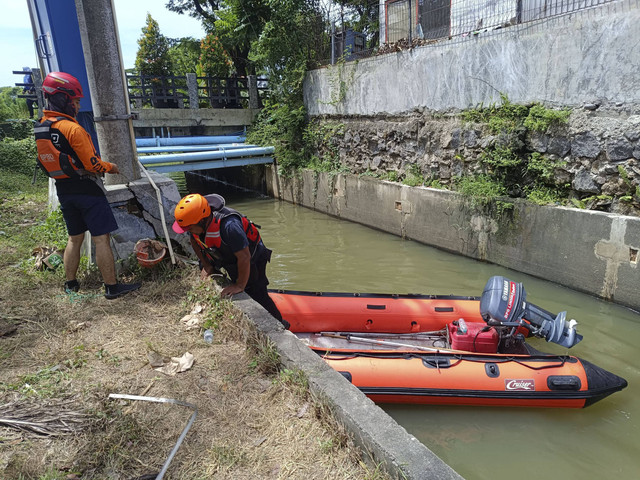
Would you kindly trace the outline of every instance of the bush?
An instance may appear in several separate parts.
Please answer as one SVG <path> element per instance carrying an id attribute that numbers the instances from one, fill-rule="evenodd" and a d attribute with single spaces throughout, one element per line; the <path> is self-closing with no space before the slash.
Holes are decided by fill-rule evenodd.
<path id="1" fill-rule="evenodd" d="M 6 138 L 0 141 L 0 170 L 5 170 L 26 175 L 32 175 L 36 164 L 36 146 L 34 138 L 27 138 L 19 140 L 15 140 L 12 138 Z"/>
<path id="2" fill-rule="evenodd" d="M 8 120 L 0 123 L 0 139 L 11 138 L 18 140 L 28 138 L 33 136 L 33 121 L 26 119 L 21 119 L 17 120 Z"/>
<path id="3" fill-rule="evenodd" d="M 264 146 L 274 146 L 278 163 L 284 174 L 291 174 L 294 170 L 307 166 L 309 159 L 304 142 L 304 132 L 306 124 L 305 116 L 306 112 L 303 106 L 292 108 L 282 103 L 276 103 L 265 106 L 260 113 L 256 121 L 247 134 L 247 142 Z"/>

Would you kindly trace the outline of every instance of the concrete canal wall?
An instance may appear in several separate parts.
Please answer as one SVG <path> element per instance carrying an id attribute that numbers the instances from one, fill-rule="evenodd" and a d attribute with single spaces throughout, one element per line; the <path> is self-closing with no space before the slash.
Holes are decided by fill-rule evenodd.
<path id="1" fill-rule="evenodd" d="M 355 222 L 468 257 L 497 264 L 633 308 L 640 311 L 640 296 L 637 292 L 640 284 L 639 254 L 640 248 L 640 218 L 571 208 L 540 206 L 516 200 L 511 210 L 473 206 L 456 192 L 422 187 L 415 187 L 354 175 L 338 175 L 305 171 L 293 178 L 282 178 L 271 168 L 267 168 L 268 192 L 275 197 L 343 219 Z"/>

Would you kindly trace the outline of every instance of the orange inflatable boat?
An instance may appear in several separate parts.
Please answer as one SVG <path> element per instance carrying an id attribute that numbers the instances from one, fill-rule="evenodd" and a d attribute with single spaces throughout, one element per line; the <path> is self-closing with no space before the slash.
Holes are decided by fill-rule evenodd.
<path id="1" fill-rule="evenodd" d="M 527 344 L 524 337 L 539 337 L 568 348 L 583 339 L 575 330 L 576 321 L 566 321 L 566 312 L 554 315 L 527 302 L 524 287 L 503 277 L 491 277 L 481 297 L 326 293 L 271 291 L 270 295 L 295 334 L 329 364 L 373 400 L 380 403 L 395 403 L 579 408 L 590 405 L 627 386 L 626 380 L 575 356 L 543 354 Z"/>

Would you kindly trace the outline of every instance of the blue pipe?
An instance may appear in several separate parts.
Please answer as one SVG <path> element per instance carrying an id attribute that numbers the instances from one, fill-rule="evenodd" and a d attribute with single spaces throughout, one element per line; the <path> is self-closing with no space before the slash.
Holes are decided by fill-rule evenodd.
<path id="1" fill-rule="evenodd" d="M 266 156 L 264 157 L 249 157 L 234 159 L 224 159 L 205 162 L 190 163 L 184 164 L 155 165 L 149 166 L 149 168 L 159 173 L 164 173 L 180 171 L 191 171 L 211 169 L 234 167 L 250 165 L 274 163 L 273 157 Z"/>
<path id="2" fill-rule="evenodd" d="M 236 144 L 210 144 L 204 145 L 182 146 L 175 146 L 143 147 L 137 148 L 138 154 L 145 153 L 176 152 L 190 152 L 205 151 L 227 149 L 234 149 L 251 147 L 253 145 L 248 145 L 244 143 L 240 143 Z"/>
<path id="3" fill-rule="evenodd" d="M 230 143 L 243 143 L 246 139 L 245 135 L 237 136 L 225 135 L 227 136 L 204 136 L 190 137 L 186 136 L 180 137 L 163 138 L 159 137 L 151 138 L 136 138 L 136 147 L 168 146 L 192 145 Z"/>
<path id="4" fill-rule="evenodd" d="M 176 153 L 163 155 L 142 156 L 138 158 L 143 165 L 149 165 L 172 162 L 196 162 L 206 160 L 233 158 L 248 156 L 252 156 L 269 155 L 274 153 L 275 149 L 272 147 L 257 147 L 218 151 L 197 152 L 177 154 Z"/>

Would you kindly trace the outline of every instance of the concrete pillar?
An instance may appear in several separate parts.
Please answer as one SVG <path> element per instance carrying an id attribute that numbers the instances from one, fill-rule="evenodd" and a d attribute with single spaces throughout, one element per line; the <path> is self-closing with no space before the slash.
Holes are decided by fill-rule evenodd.
<path id="1" fill-rule="evenodd" d="M 105 184 L 116 185 L 136 180 L 141 177 L 136 151 L 130 108 L 115 16 L 112 6 L 112 0 L 75 0 L 85 61 L 88 77 L 99 145 L 103 160 L 117 164 L 122 175 L 105 175 Z"/>
<path id="2" fill-rule="evenodd" d="M 189 105 L 191 109 L 199 109 L 199 102 L 198 89 L 197 78 L 195 73 L 187 73 L 186 75 L 188 92 L 189 98 Z"/>
<path id="3" fill-rule="evenodd" d="M 256 75 L 249 75 L 248 78 L 249 103 L 249 109 L 260 109 L 260 103 L 259 94 L 257 86 L 257 79 Z"/>

